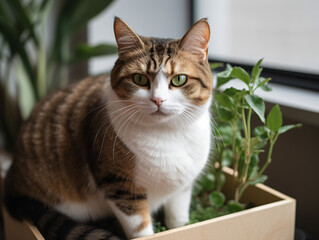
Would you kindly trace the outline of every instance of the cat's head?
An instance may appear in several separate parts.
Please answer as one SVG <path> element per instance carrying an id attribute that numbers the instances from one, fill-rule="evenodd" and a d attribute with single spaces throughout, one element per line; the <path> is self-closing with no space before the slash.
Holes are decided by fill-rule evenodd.
<path id="1" fill-rule="evenodd" d="M 117 102 L 128 110 L 130 105 L 132 108 L 127 118 L 131 117 L 131 121 L 138 121 L 137 118 L 143 119 L 143 124 L 148 125 L 163 123 L 169 124 L 182 122 L 187 123 L 192 122 L 208 110 L 210 103 L 212 88 L 212 74 L 208 62 L 207 56 L 208 44 L 210 36 L 210 29 L 207 20 L 203 19 L 194 24 L 186 34 L 180 39 L 164 39 L 143 37 L 138 35 L 121 19 L 115 17 L 114 26 L 115 37 L 118 47 L 118 53 L 119 57 L 111 73 L 111 84 L 117 98 Z"/>

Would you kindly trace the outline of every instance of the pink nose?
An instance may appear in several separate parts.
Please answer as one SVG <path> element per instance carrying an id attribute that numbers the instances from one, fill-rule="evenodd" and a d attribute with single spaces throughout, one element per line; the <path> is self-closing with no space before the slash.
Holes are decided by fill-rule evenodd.
<path id="1" fill-rule="evenodd" d="M 162 103 L 162 102 L 166 101 L 160 98 L 153 98 L 151 99 L 159 108 Z"/>

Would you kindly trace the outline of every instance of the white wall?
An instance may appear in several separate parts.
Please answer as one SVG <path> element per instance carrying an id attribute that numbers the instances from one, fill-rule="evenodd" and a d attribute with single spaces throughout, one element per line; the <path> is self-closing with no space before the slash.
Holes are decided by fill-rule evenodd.
<path id="1" fill-rule="evenodd" d="M 189 1 L 183 0 L 117 0 L 103 13 L 91 22 L 88 28 L 89 43 L 93 45 L 105 42 L 111 42 L 115 44 L 115 40 L 113 32 L 113 22 L 114 16 L 118 16 L 128 23 L 130 27 L 140 35 L 145 36 L 168 38 L 181 38 L 188 29 L 190 21 L 190 16 Z M 94 59 L 89 62 L 89 74 L 96 74 L 110 70 L 112 68 L 117 56 Z"/>
<path id="2" fill-rule="evenodd" d="M 212 30 L 212 39 L 210 47 L 210 55 L 216 57 L 241 62 L 253 64 L 260 58 L 264 57 L 264 63 L 270 67 L 285 68 L 297 71 L 304 71 L 319 74 L 319 0 L 269 0 L 265 1 L 247 0 L 196 0 L 195 15 L 197 19 L 208 15 Z"/>

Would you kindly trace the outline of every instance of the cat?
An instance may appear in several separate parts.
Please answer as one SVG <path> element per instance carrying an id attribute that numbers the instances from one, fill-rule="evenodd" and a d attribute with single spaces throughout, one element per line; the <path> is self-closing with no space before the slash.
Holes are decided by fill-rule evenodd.
<path id="1" fill-rule="evenodd" d="M 151 214 L 163 206 L 166 226 L 171 229 L 182 226 L 189 221 L 189 209 L 193 184 L 206 165 L 212 140 L 210 121 L 210 107 L 212 96 L 212 76 L 207 56 L 210 28 L 206 19 L 198 20 L 181 39 L 170 39 L 150 38 L 139 36 L 122 20 L 116 17 L 114 21 L 114 31 L 118 49 L 118 57 L 110 76 L 104 75 L 89 77 L 64 89 L 53 93 L 37 104 L 30 117 L 25 123 L 18 138 L 13 163 L 5 179 L 5 207 L 14 219 L 31 221 L 47 239 L 110 239 L 115 240 L 120 238 L 105 229 L 95 227 L 90 223 L 110 216 L 116 216 L 128 239 L 153 234 Z"/>

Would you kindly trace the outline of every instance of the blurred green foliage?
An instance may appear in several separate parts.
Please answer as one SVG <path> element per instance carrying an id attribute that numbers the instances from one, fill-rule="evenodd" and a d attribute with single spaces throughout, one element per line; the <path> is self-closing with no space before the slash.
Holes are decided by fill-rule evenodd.
<path id="1" fill-rule="evenodd" d="M 114 0 L 92 0 L 88 1 L 74 0 L 0 0 L 0 104 L 0 139 L 4 148 L 8 151 L 12 151 L 15 139 L 21 125 L 22 121 L 28 117 L 35 103 L 52 91 L 64 86 L 68 84 L 68 67 L 75 62 L 86 60 L 93 57 L 117 53 L 117 47 L 109 44 L 102 44 L 95 46 L 90 46 L 86 44 L 81 44 L 71 51 L 70 44 L 72 37 L 96 16 L 107 8 Z"/>

